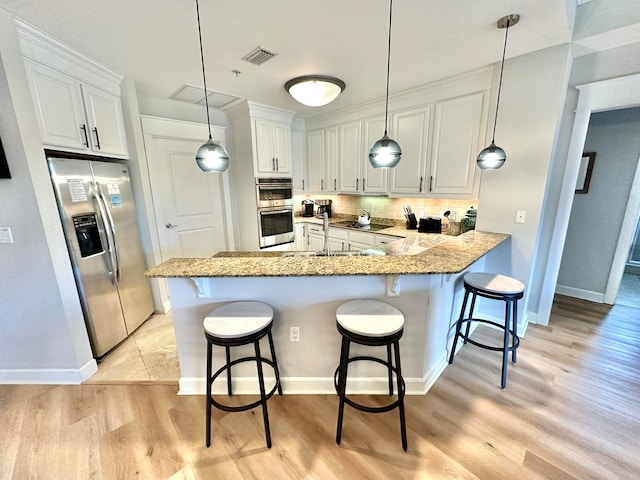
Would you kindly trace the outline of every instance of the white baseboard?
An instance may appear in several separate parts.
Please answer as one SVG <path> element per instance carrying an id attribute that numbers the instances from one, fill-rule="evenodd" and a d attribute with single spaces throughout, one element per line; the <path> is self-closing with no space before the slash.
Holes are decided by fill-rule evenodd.
<path id="1" fill-rule="evenodd" d="M 571 287 L 561 285 L 557 285 L 556 288 L 555 293 L 575 298 L 577 298 L 598 303 L 604 303 L 604 293 L 595 292 Z"/>
<path id="2" fill-rule="evenodd" d="M 333 377 L 328 378 L 306 377 L 286 377 L 281 379 L 284 394 L 336 394 Z M 423 395 L 433 386 L 448 364 L 446 360 L 446 354 L 443 354 L 436 367 L 423 378 L 405 378 L 405 395 Z M 347 388 L 347 393 L 354 394 L 368 394 L 373 395 L 388 394 L 388 377 L 366 378 L 349 377 Z M 188 378 L 182 377 L 179 382 L 179 395 L 204 395 L 206 391 L 206 382 L 204 378 Z M 240 395 L 255 395 L 259 393 L 256 377 L 233 378 L 233 393 Z M 212 393 L 225 395 L 227 391 L 226 378 L 215 381 Z M 265 384 L 267 391 L 271 389 L 275 381 L 274 377 L 265 377 Z"/>
<path id="3" fill-rule="evenodd" d="M 96 373 L 98 369 L 95 359 L 92 359 L 78 369 L 10 369 L 0 370 L 0 384 L 52 384 L 69 385 L 80 384 Z"/>

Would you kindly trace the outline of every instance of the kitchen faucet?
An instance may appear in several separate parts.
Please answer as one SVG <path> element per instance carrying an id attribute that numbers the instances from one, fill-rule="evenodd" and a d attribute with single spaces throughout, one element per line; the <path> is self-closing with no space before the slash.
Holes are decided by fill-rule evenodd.
<path id="1" fill-rule="evenodd" d="M 328 213 L 325 211 L 323 214 L 323 220 L 324 242 L 324 255 L 328 256 L 330 255 L 329 238 L 329 228 Z"/>

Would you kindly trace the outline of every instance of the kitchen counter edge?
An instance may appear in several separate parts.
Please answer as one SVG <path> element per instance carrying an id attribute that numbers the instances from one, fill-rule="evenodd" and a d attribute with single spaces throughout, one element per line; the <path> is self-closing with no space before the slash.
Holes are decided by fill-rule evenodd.
<path id="1" fill-rule="evenodd" d="M 436 244 L 413 255 L 399 253 L 381 256 L 329 257 L 282 257 L 282 252 L 221 252 L 214 257 L 204 258 L 174 258 L 148 270 L 145 275 L 150 278 L 195 278 L 218 277 L 259 277 L 397 275 L 448 274 L 460 273 L 483 256 L 510 238 L 509 234 L 485 232 L 473 230 L 460 235 L 443 238 Z M 407 233 L 406 238 L 402 238 L 390 244 L 392 251 L 401 252 L 404 246 L 413 243 L 422 236 L 430 234 Z M 436 237 L 444 237 L 436 234 L 431 234 Z"/>

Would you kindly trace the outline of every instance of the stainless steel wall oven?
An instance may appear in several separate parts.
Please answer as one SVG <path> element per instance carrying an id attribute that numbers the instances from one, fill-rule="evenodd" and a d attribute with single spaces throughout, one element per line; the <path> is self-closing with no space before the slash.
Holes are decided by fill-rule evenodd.
<path id="1" fill-rule="evenodd" d="M 259 242 L 260 248 L 264 248 L 287 243 L 293 242 L 295 237 L 294 224 L 293 191 L 292 178 L 256 178 L 256 191 L 258 220 Z"/>

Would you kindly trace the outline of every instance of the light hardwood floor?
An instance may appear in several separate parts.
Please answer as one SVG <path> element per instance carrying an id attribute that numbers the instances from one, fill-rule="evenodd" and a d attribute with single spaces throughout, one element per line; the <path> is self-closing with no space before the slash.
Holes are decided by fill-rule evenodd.
<path id="1" fill-rule="evenodd" d="M 204 398 L 196 396 L 176 396 L 177 386 L 163 385 L 0 386 L 0 478 L 5 479 L 357 479 L 635 479 L 640 478 L 640 310 L 622 306 L 610 307 L 558 296 L 549 327 L 530 326 L 518 352 L 518 366 L 510 366 L 507 391 L 499 389 L 500 355 L 467 344 L 426 396 L 406 396 L 409 450 L 401 451 L 397 411 L 372 416 L 346 407 L 342 446 L 334 445 L 337 403 L 336 395 L 275 395 L 269 402 L 273 447 L 266 449 L 260 410 L 229 414 L 215 410 L 211 449 L 204 448 Z M 485 338 L 495 335 L 491 331 L 480 334 Z M 372 403 L 386 399 L 371 397 Z"/>

